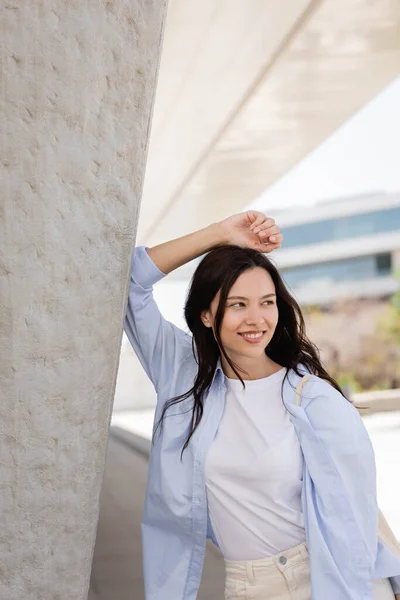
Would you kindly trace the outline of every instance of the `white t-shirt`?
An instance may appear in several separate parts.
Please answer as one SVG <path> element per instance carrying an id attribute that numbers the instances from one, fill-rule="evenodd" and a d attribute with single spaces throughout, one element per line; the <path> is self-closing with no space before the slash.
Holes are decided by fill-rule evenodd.
<path id="1" fill-rule="evenodd" d="M 253 560 L 269 557 L 303 543 L 306 539 L 301 501 L 303 459 L 300 444 L 289 415 L 282 401 L 281 388 L 286 369 L 283 368 L 269 377 L 245 382 L 245 391 L 240 380 L 226 379 L 227 389 L 225 407 L 219 429 L 208 454 L 205 467 L 205 475 L 210 518 L 217 541 L 226 560 Z"/>

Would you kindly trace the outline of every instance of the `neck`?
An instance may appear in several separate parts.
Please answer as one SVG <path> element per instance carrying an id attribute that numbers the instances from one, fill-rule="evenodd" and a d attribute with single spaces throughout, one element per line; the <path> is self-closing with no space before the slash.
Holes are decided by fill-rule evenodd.
<path id="1" fill-rule="evenodd" d="M 280 370 L 282 366 L 273 361 L 266 355 L 256 358 L 257 359 L 244 357 L 243 356 L 237 357 L 230 356 L 231 360 L 240 368 L 237 369 L 243 380 L 253 380 L 267 377 L 275 373 Z M 221 362 L 223 371 L 226 376 L 231 379 L 239 379 L 235 373 L 226 360 L 224 356 L 221 356 Z"/>

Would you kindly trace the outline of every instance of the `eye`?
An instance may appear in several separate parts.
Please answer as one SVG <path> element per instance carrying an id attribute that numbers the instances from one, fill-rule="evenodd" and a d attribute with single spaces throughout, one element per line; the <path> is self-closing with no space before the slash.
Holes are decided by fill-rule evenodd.
<path id="1" fill-rule="evenodd" d="M 242 306 L 244 306 L 246 305 L 242 302 L 238 302 L 233 304 L 229 305 L 232 307 Z"/>
<path id="2" fill-rule="evenodd" d="M 274 301 L 272 300 L 268 300 L 266 301 L 262 304 L 273 305 L 274 303 Z"/>

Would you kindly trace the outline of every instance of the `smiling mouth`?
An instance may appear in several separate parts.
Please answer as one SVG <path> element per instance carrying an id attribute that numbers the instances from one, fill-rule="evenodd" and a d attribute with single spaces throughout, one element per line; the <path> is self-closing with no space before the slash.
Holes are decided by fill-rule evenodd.
<path id="1" fill-rule="evenodd" d="M 264 331 L 261 331 L 257 332 L 253 332 L 239 333 L 239 335 L 247 341 L 256 342 L 261 340 L 264 336 L 266 332 Z"/>

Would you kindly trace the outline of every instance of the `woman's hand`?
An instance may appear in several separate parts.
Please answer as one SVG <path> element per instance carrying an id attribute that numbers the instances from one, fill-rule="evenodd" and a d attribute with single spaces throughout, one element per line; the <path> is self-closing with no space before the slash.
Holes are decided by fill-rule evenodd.
<path id="1" fill-rule="evenodd" d="M 222 233 L 223 238 L 227 244 L 251 248 L 263 252 L 268 253 L 275 249 L 280 247 L 283 239 L 280 229 L 275 223 L 274 219 L 266 217 L 263 213 L 256 211 L 247 211 L 247 212 L 236 214 L 218 223 Z"/>

